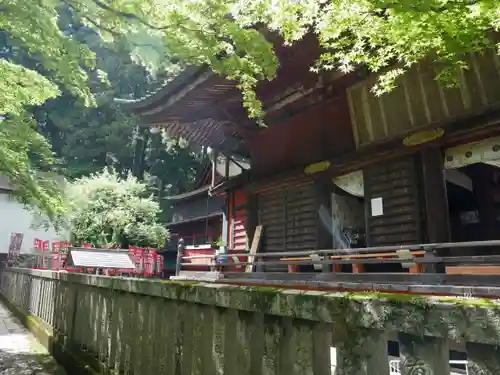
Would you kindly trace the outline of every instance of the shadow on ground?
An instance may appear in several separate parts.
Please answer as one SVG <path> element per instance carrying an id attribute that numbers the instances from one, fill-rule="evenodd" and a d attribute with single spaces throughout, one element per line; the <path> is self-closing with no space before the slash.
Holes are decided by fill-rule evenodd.
<path id="1" fill-rule="evenodd" d="M 54 363 L 53 358 L 47 354 L 17 353 L 0 349 L 0 375 L 66 375 L 66 372 L 61 367 Z"/>
<path id="2" fill-rule="evenodd" d="M 7 308 L 0 302 L 0 375 L 66 375 L 66 373 L 55 361 L 50 355 L 42 344 L 38 342 L 35 338 Z"/>

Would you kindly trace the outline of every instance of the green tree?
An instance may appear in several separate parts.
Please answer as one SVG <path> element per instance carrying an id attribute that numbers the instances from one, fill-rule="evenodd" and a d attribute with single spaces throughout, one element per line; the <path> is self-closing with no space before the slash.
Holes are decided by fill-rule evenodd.
<path id="1" fill-rule="evenodd" d="M 192 145 L 180 138 L 176 138 L 168 137 L 165 132 L 159 131 L 149 135 L 148 145 L 145 151 L 145 163 L 146 173 L 157 180 L 157 185 L 161 187 L 162 195 L 173 195 L 185 192 L 191 188 L 199 175 L 201 167 L 202 169 L 208 160 L 206 149 Z"/>
<path id="2" fill-rule="evenodd" d="M 0 173 L 8 177 L 10 181 L 16 188 L 13 193 L 22 202 L 28 205 L 40 208 L 49 218 L 56 218 L 63 210 L 63 200 L 60 192 L 60 188 L 52 175 L 42 172 L 50 170 L 54 160 L 50 146 L 42 136 L 34 130 L 36 124 L 31 117 L 21 114 L 16 116 L 11 115 L 0 120 Z M 33 168 L 34 158 L 40 168 Z"/>
<path id="3" fill-rule="evenodd" d="M 382 72 L 374 91 L 380 94 L 394 86 L 397 78 L 413 65 L 426 58 L 435 63 L 438 78 L 446 84 L 453 84 L 459 70 L 467 68 L 467 55 L 498 47 L 496 32 L 500 26 L 500 3 L 496 0 L 304 0 L 297 1 L 241 0 L 158 1 L 154 0 L 42 0 L 35 2 L 20 0 L 4 0 L 0 6 L 0 29 L 8 37 L 10 48 L 9 57 L 0 60 L 0 114 L 14 126 L 25 130 L 9 134 L 9 141 L 1 140 L 6 151 L 0 155 L 0 173 L 6 174 L 16 183 L 24 186 L 24 199 L 54 214 L 55 201 L 38 182 L 29 154 L 35 152 L 46 166 L 53 162 L 46 146 L 36 150 L 42 140 L 34 144 L 29 140 L 35 138 L 29 107 L 40 105 L 66 91 L 86 106 L 94 106 L 100 99 L 92 95 L 93 84 L 106 78 L 96 64 L 95 43 L 99 44 L 100 38 L 126 47 L 132 60 L 141 62 L 151 74 L 168 71 L 172 66 L 171 55 L 186 64 L 207 65 L 216 73 L 238 81 L 249 116 L 260 120 L 263 115 L 262 106 L 254 91 L 259 81 L 274 78 L 278 65 L 273 46 L 266 37 L 269 30 L 280 34 L 287 44 L 292 44 L 311 31 L 316 35 L 323 50 L 314 69 L 340 69 L 347 72 L 363 65 L 373 72 Z M 78 30 L 69 31 L 76 16 L 86 27 L 96 30 L 100 35 L 78 34 Z M 29 59 L 20 60 L 17 53 L 21 48 L 29 54 Z M 114 69 L 109 65 L 103 68 L 110 74 Z M 127 81 L 119 79 L 121 85 L 128 85 Z M 27 174 L 32 177 L 28 182 L 23 176 Z M 84 169 L 75 174 L 88 172 Z"/>
<path id="4" fill-rule="evenodd" d="M 273 79 L 278 64 L 271 44 L 267 41 L 265 28 L 280 33 L 288 44 L 292 44 L 310 31 L 316 34 L 324 50 L 316 68 L 350 70 L 362 63 L 374 72 L 400 63 L 399 67 L 390 69 L 381 79 L 382 88 L 389 88 L 391 82 L 407 68 L 426 57 L 430 57 L 440 65 L 439 77 L 446 79 L 466 65 L 466 55 L 471 52 L 478 52 L 497 45 L 497 39 L 493 32 L 500 26 L 500 4 L 495 0 L 331 0 L 272 1 L 268 0 L 202 0 L 196 1 L 116 0 L 109 2 L 97 0 L 43 0 L 30 7 L 23 0 L 7 0 L 0 9 L 0 25 L 13 38 L 22 42 L 32 54 L 36 54 L 41 64 L 54 73 L 51 83 L 62 84 L 88 104 L 94 102 L 87 84 L 87 75 L 81 64 L 92 67 L 96 65 L 91 50 L 59 31 L 55 8 L 63 6 L 76 15 L 88 26 L 97 30 L 103 38 L 122 40 L 130 45 L 133 58 L 144 63 L 149 69 L 157 71 L 165 68 L 165 62 L 169 62 L 172 55 L 189 64 L 207 64 L 216 72 L 239 81 L 250 116 L 260 116 L 263 112 L 253 90 L 260 79 Z M 54 95 L 56 88 L 47 82 L 41 81 L 48 90 L 36 94 L 37 103 Z M 10 101 L 9 107 L 18 107 L 34 100 L 31 95 L 22 95 Z M 10 66 L 10 74 L 20 69 Z"/>
<path id="5" fill-rule="evenodd" d="M 493 0 L 304 0 L 296 1 L 236 0 L 163 1 L 149 0 L 141 1 L 117 0 L 106 2 L 95 0 L 66 1 L 105 36 L 127 35 L 129 41 L 135 45 L 134 52 L 152 67 L 161 67 L 164 55 L 173 55 L 190 64 L 207 64 L 216 72 L 229 78 L 238 80 L 243 94 L 243 103 L 247 108 L 251 117 L 261 117 L 264 112 L 254 90 L 259 80 L 274 78 L 278 63 L 272 46 L 266 39 L 267 30 L 279 33 L 289 46 L 310 32 L 316 35 L 323 50 L 314 69 L 337 69 L 349 71 L 363 65 L 373 72 L 383 72 L 373 90 L 379 94 L 391 89 L 397 78 L 413 65 L 427 57 L 436 63 L 437 77 L 445 84 L 454 85 L 458 73 L 467 67 L 467 55 L 473 52 L 481 52 L 488 48 L 498 48 L 498 37 L 494 34 L 500 26 L 500 2 Z"/>
<path id="6" fill-rule="evenodd" d="M 414 65 L 425 59 L 435 63 L 436 78 L 446 85 L 456 85 L 460 70 L 468 68 L 467 58 L 472 53 L 481 53 L 490 48 L 499 49 L 498 38 L 495 32 L 500 28 L 500 2 L 493 0 L 340 0 L 327 1 L 315 0 L 273 2 L 264 0 L 239 1 L 233 10 L 234 18 L 247 27 L 262 23 L 281 34 L 287 43 L 291 44 L 300 39 L 308 32 L 315 32 L 324 51 L 317 62 L 316 69 L 339 69 L 345 72 L 351 71 L 360 66 L 366 67 L 369 71 L 382 73 L 373 91 L 379 95 L 393 88 L 398 78 Z"/>
<path id="7" fill-rule="evenodd" d="M 45 212 L 51 219 L 60 214 L 64 207 L 62 194 L 50 179 L 41 177 L 40 168 L 50 169 L 55 161 L 50 146 L 42 136 L 36 132 L 36 124 L 29 109 L 59 95 L 63 86 L 88 105 L 93 105 L 95 101 L 87 84 L 87 75 L 83 67 L 93 68 L 94 57 L 89 49 L 61 33 L 57 24 L 56 2 L 49 1 L 31 2 L 6 0 L 0 6 L 0 25 L 1 37 L 9 42 L 9 48 L 2 46 L 1 50 L 3 54 L 0 64 L 0 114 L 3 119 L 0 126 L 0 173 L 6 176 L 17 189 L 16 193 L 22 201 Z M 29 52 L 30 59 L 24 60 L 21 50 Z"/>
<path id="8" fill-rule="evenodd" d="M 96 55 L 97 72 L 105 72 L 107 80 L 104 84 L 101 79 L 104 73 L 97 74 L 87 69 L 89 85 L 96 98 L 97 106 L 88 107 L 66 89 L 58 98 L 48 101 L 34 111 L 40 130 L 51 142 L 53 149 L 60 160 L 60 171 L 69 178 L 81 177 L 101 170 L 106 166 L 111 166 L 121 173 L 127 174 L 132 168 L 134 150 L 137 139 L 136 129 L 139 120 L 131 114 L 125 112 L 113 102 L 113 97 L 140 97 L 169 77 L 153 77 L 144 67 L 132 61 L 128 44 L 117 38 L 113 43 L 107 43 L 92 29 L 84 25 L 66 8 L 59 9 L 60 19 L 58 24 L 65 34 L 85 45 Z"/>
<path id="9" fill-rule="evenodd" d="M 77 179 L 69 185 L 66 192 L 70 203 L 66 219 L 76 242 L 90 242 L 99 247 L 114 245 L 122 248 L 131 245 L 162 247 L 167 239 L 168 231 L 157 221 L 161 212 L 159 204 L 148 192 L 147 184 L 139 182 L 134 176 L 122 177 L 114 171 L 106 171 Z"/>
<path id="10" fill-rule="evenodd" d="M 45 90 L 49 90 L 50 98 L 41 105 L 43 99 L 37 102 L 30 98 L 30 102 L 39 106 L 23 106 L 20 101 L 2 99 L 1 104 L 12 103 L 18 107 L 5 108 L 9 122 L 5 121 L 1 131 L 3 146 L 0 155 L 4 163 L 0 165 L 0 173 L 8 174 L 21 187 L 18 191 L 20 199 L 33 204 L 36 199 L 53 218 L 62 208 L 62 198 L 56 186 L 49 185 L 50 179 L 39 177 L 38 169 L 52 169 L 70 179 L 92 174 L 109 165 L 125 176 L 134 169 L 135 156 L 137 145 L 144 137 L 144 130 L 137 131 L 139 120 L 114 103 L 113 98 L 118 97 L 125 98 L 140 97 L 172 78 L 182 67 L 178 64 L 163 62 L 164 70 L 154 75 L 143 66 L 132 60 L 131 44 L 124 39 L 116 36 L 113 41 L 107 42 L 93 29 L 83 24 L 70 10 L 67 5 L 57 8 L 57 27 L 73 43 L 80 43 L 95 56 L 95 65 L 83 66 L 83 71 L 88 77 L 87 84 L 94 95 L 95 102 L 92 106 L 65 86 L 54 84 L 53 75 L 41 64 L 38 56 L 4 30 L 0 32 L 0 57 L 27 73 L 24 81 L 13 81 L 4 73 L 0 77 L 7 86 L 2 93 L 10 93 L 17 84 L 17 89 L 27 88 L 26 93 L 36 98 Z M 178 172 L 173 178 L 181 177 L 177 186 L 188 186 L 192 178 L 191 168 L 196 167 L 196 155 L 189 151 L 167 152 L 164 143 L 153 142 L 147 133 L 145 147 L 141 147 L 140 164 L 137 168 L 148 174 L 158 174 L 163 186 L 172 185 L 165 173 L 158 168 L 151 172 L 152 165 L 168 165 L 171 170 Z M 32 147 L 28 153 L 25 147 L 20 147 L 20 141 Z M 45 136 L 52 146 L 53 155 L 48 144 L 39 133 Z M 155 158 L 154 162 L 148 160 L 149 153 Z M 9 13 L 17 9 L 12 4 Z M 37 79 L 41 79 L 43 84 L 38 84 Z M 22 113 L 26 121 L 19 118 Z M 160 150 L 153 150 L 156 145 Z"/>
<path id="11" fill-rule="evenodd" d="M 131 45 L 122 38 L 117 37 L 114 41 L 107 43 L 92 29 L 87 27 L 66 8 L 60 11 L 61 17 L 59 24 L 63 31 L 89 47 L 96 55 L 96 67 L 107 74 L 108 84 L 104 85 L 98 78 L 92 79 L 93 73 L 89 73 L 91 89 L 97 99 L 97 107 L 93 108 L 84 107 L 71 93 L 66 91 L 58 98 L 47 102 L 35 111 L 41 132 L 51 141 L 53 149 L 59 158 L 62 172 L 69 178 L 76 178 L 100 171 L 105 167 L 111 167 L 121 174 L 126 175 L 131 171 L 138 179 L 144 179 L 146 174 L 160 196 L 164 193 L 158 190 L 177 188 L 181 191 L 189 189 L 201 164 L 200 156 L 196 149 L 177 140 L 168 138 L 163 134 L 150 134 L 148 129 L 140 126 L 140 120 L 114 103 L 114 98 L 142 97 L 174 76 L 183 68 L 179 63 L 162 62 L 166 69 L 154 76 L 143 66 L 131 59 Z"/>

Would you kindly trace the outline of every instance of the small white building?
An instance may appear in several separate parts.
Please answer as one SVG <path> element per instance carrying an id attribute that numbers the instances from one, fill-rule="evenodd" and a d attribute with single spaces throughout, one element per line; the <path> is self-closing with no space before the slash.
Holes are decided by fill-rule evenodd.
<path id="1" fill-rule="evenodd" d="M 33 222 L 33 216 L 31 212 L 25 208 L 23 204 L 16 201 L 12 194 L 13 189 L 5 177 L 0 176 L 0 254 L 4 254 L 8 253 L 11 235 L 13 233 L 23 233 L 23 239 L 21 249 L 21 254 L 33 253 L 34 243 L 35 239 L 54 241 L 68 239 L 68 234 L 58 234 L 53 227 L 45 231 L 45 228 L 35 229 L 31 227 Z"/>

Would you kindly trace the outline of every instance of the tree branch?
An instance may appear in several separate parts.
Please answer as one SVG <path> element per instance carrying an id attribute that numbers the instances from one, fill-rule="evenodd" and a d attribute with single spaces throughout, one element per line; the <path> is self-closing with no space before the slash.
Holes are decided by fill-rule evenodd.
<path id="1" fill-rule="evenodd" d="M 462 3 L 462 1 L 458 2 L 450 2 L 445 5 L 439 6 L 430 6 L 408 5 L 412 12 L 421 13 L 426 13 L 431 12 L 440 13 L 451 9 L 458 6 L 471 5 L 477 4 L 478 0 L 467 0 Z M 400 3 L 396 0 L 397 1 L 390 1 L 381 3 L 382 8 L 392 9 L 396 8 L 401 7 Z"/>
<path id="2" fill-rule="evenodd" d="M 81 17 L 86 20 L 93 25 L 98 29 L 103 30 L 107 32 L 116 37 L 122 37 L 124 36 L 120 33 L 112 29 L 102 25 L 88 16 L 86 15 L 80 14 Z M 128 40 L 129 43 L 136 47 L 156 47 L 151 44 L 147 44 L 137 43 L 130 40 Z M 71 8 L 79 13 L 77 8 L 72 4 L 68 2 L 63 0 L 63 2 Z"/>
<path id="3" fill-rule="evenodd" d="M 116 37 L 124 37 L 124 35 L 114 30 L 104 26 L 87 16 L 82 16 L 82 17 L 97 28 L 105 31 Z M 130 44 L 136 47 L 150 47 L 155 48 L 155 46 L 151 44 L 145 43 L 138 43 L 131 40 L 127 40 Z"/>
<path id="4" fill-rule="evenodd" d="M 144 25 L 152 29 L 157 30 L 164 30 L 168 29 L 168 26 L 163 27 L 159 26 L 156 26 L 150 23 L 146 20 L 139 16 L 133 13 L 121 11 L 110 6 L 106 4 L 99 0 L 91 0 L 99 7 L 105 10 L 122 17 L 128 19 L 130 19 L 138 21 Z"/>
<path id="5" fill-rule="evenodd" d="M 118 16 L 128 19 L 137 21 L 146 26 L 154 30 L 160 31 L 169 29 L 170 26 L 157 26 L 152 24 L 143 18 L 134 13 L 121 11 L 110 6 L 106 4 L 99 0 L 92 0 L 97 6 Z M 199 31 L 191 29 L 177 22 L 177 27 L 182 28 L 190 32 L 195 33 L 199 32 Z"/>
<path id="6" fill-rule="evenodd" d="M 97 28 L 101 30 L 103 30 L 109 33 L 114 36 L 122 36 L 120 33 L 113 30 L 98 23 L 89 17 L 87 16 L 83 16 L 82 14 L 82 18 L 86 20 Z"/>

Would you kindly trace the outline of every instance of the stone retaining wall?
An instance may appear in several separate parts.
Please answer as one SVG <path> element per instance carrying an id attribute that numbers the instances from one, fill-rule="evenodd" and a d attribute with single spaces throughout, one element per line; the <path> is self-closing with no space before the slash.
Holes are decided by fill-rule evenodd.
<path id="1" fill-rule="evenodd" d="M 186 283 L 114 278 L 100 276 L 17 269 L 7 269 L 1 276 L 1 294 L 16 308 L 52 331 L 52 348 L 57 356 L 69 357 L 86 365 L 80 367 L 93 374 L 176 375 L 331 375 L 334 364 L 338 375 L 389 375 L 387 339 L 399 341 L 402 375 L 449 375 L 449 346 L 460 347 L 467 352 L 470 375 L 500 375 L 500 303 L 495 301 L 460 298 L 420 297 L 396 294 L 307 292 L 258 287 L 240 287 L 218 284 Z M 330 359 L 333 346 L 335 357 Z"/>

